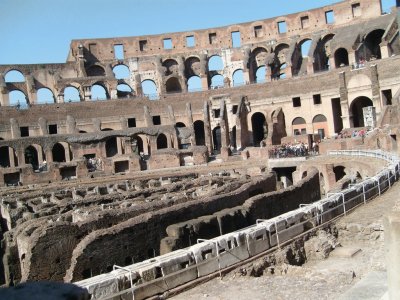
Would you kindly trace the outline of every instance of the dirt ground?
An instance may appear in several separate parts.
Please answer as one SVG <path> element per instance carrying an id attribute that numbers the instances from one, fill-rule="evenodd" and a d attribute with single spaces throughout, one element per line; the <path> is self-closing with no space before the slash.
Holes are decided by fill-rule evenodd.
<path id="1" fill-rule="evenodd" d="M 267 269 L 261 277 L 242 276 L 237 270 L 225 275 L 222 279 L 217 278 L 171 298 L 175 300 L 200 299 L 219 300 L 252 299 L 280 299 L 340 299 L 344 293 L 369 274 L 376 272 L 382 272 L 386 271 L 384 252 L 383 218 L 394 206 L 399 204 L 398 196 L 400 192 L 400 184 L 396 183 L 392 188 L 381 196 L 361 206 L 339 220 L 336 224 L 339 234 L 337 241 L 339 244 L 326 259 L 318 258 L 318 249 L 316 255 L 301 266 L 294 266 L 285 264 L 275 267 L 273 276 Z"/>

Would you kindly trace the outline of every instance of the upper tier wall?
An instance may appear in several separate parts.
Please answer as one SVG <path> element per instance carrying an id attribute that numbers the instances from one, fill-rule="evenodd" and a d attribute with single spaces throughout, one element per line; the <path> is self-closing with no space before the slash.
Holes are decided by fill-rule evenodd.
<path id="1" fill-rule="evenodd" d="M 129 37 L 119 37 L 100 39 L 81 39 L 72 41 L 67 61 L 75 61 L 79 55 L 78 48 L 80 44 L 99 61 L 115 59 L 114 45 L 123 45 L 124 57 L 138 57 L 152 55 L 173 55 L 177 53 L 196 51 L 203 49 L 211 49 L 232 48 L 232 38 L 231 33 L 239 31 L 241 46 L 246 45 L 251 46 L 255 43 L 268 42 L 272 46 L 279 40 L 292 36 L 309 34 L 317 30 L 331 29 L 350 23 L 363 21 L 381 15 L 382 11 L 380 0 L 349 0 L 315 9 L 273 18 L 215 28 L 182 32 L 168 33 L 156 35 Z M 333 11 L 334 17 L 334 22 L 328 23 L 326 15 L 328 11 Z M 164 39 L 171 39 L 172 49 L 164 49 Z M 280 33 L 278 23 L 286 22 L 287 31 Z M 186 37 L 194 36 L 194 46 L 188 47 Z"/>

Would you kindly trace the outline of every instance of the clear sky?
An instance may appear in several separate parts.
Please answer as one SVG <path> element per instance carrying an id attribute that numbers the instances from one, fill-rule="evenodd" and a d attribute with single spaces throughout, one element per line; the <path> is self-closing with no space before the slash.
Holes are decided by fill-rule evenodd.
<path id="1" fill-rule="evenodd" d="M 0 0 L 0 64 L 16 64 L 65 62 L 69 49 L 69 44 L 72 39 L 143 35 L 200 29 L 268 18 L 318 7 L 338 2 L 334 0 L 284 0 L 280 1 L 270 0 Z M 395 0 L 382 0 L 384 10 L 389 11 L 390 6 L 395 6 Z"/>

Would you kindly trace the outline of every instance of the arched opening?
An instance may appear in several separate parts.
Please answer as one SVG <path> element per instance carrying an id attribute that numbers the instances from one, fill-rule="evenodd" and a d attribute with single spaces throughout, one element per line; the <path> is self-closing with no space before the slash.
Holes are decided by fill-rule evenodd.
<path id="1" fill-rule="evenodd" d="M 64 102 L 80 102 L 81 100 L 80 94 L 78 89 L 74 87 L 70 86 L 69 86 L 64 89 Z"/>
<path id="2" fill-rule="evenodd" d="M 18 158 L 17 158 L 15 150 L 13 148 L 6 146 L 2 146 L 4 147 L 0 147 L 0 166 L 4 168 L 8 168 L 14 166 L 18 166 Z M 14 161 L 14 165 L 11 165 L 12 160 Z M 10 156 L 11 154 L 11 158 Z"/>
<path id="3" fill-rule="evenodd" d="M 306 122 L 304 118 L 300 117 L 296 117 L 292 122 L 292 129 L 293 135 L 297 135 L 306 134 Z"/>
<path id="4" fill-rule="evenodd" d="M 95 76 L 104 76 L 106 75 L 105 71 L 103 67 L 96 65 L 94 65 L 90 67 L 86 70 L 86 73 L 88 77 Z"/>
<path id="5" fill-rule="evenodd" d="M 334 55 L 335 63 L 336 68 L 347 66 L 349 65 L 349 61 L 348 54 L 347 50 L 343 48 L 340 48 L 336 50 Z"/>
<path id="6" fill-rule="evenodd" d="M 20 82 L 25 82 L 25 78 L 23 74 L 20 71 L 16 70 L 11 70 L 7 72 L 4 77 L 6 83 L 7 82 L 13 83 Z"/>
<path id="7" fill-rule="evenodd" d="M 198 76 L 193 76 L 191 77 L 190 77 L 187 83 L 188 85 L 188 91 L 191 92 L 200 91 L 202 90 L 202 86 L 200 77 Z"/>
<path id="8" fill-rule="evenodd" d="M 307 177 L 307 171 L 304 171 L 302 175 L 302 179 L 305 179 L 303 178 Z"/>
<path id="9" fill-rule="evenodd" d="M 383 37 L 385 31 L 380 29 L 378 29 L 371 32 L 365 37 L 364 44 L 364 58 L 368 61 L 376 59 L 381 59 L 381 55 L 380 44 L 382 41 L 382 35 Z"/>
<path id="10" fill-rule="evenodd" d="M 143 141 L 141 137 L 137 136 L 136 136 L 131 139 L 131 144 L 132 152 L 137 154 L 138 155 L 143 154 L 144 152 Z"/>
<path id="11" fill-rule="evenodd" d="M 233 85 L 234 87 L 239 86 L 241 86 L 245 84 L 244 78 L 244 74 L 242 69 L 237 69 L 233 74 Z"/>
<path id="12" fill-rule="evenodd" d="M 117 96 L 119 99 L 122 98 L 126 98 L 133 97 L 133 92 L 132 88 L 128 85 L 126 84 L 122 84 L 122 83 L 117 85 Z"/>
<path id="13" fill-rule="evenodd" d="M 336 182 L 342 179 L 346 174 L 344 170 L 345 170 L 345 167 L 341 166 L 335 166 L 333 169 L 335 176 L 335 178 Z"/>
<path id="14" fill-rule="evenodd" d="M 252 115 L 251 120 L 252 125 L 253 141 L 253 145 L 257 147 L 260 146 L 260 142 L 264 140 L 266 138 L 268 134 L 268 130 L 265 115 L 259 112 L 257 112 Z"/>
<path id="15" fill-rule="evenodd" d="M 106 100 L 107 98 L 107 94 L 106 90 L 102 85 L 98 84 L 94 84 L 91 88 L 91 100 L 95 101 L 98 100 Z"/>
<path id="16" fill-rule="evenodd" d="M 289 47 L 289 45 L 284 43 L 277 45 L 274 51 L 275 53 L 275 57 L 273 62 L 271 65 L 272 78 L 276 79 L 283 78 L 281 74 L 282 74 L 282 65 L 285 65 L 285 69 L 286 67 L 286 55 L 288 51 Z"/>
<path id="17" fill-rule="evenodd" d="M 34 170 L 37 170 L 39 167 L 39 157 L 37 149 L 34 146 L 30 145 L 30 146 L 26 148 L 24 152 L 25 164 L 31 164 Z"/>
<path id="18" fill-rule="evenodd" d="M 128 79 L 130 76 L 130 71 L 129 69 L 126 65 L 120 64 L 118 65 L 117 65 L 113 68 L 113 72 L 116 79 Z"/>
<path id="19" fill-rule="evenodd" d="M 224 66 L 222 58 L 218 55 L 213 55 L 215 56 L 211 56 L 208 61 L 208 70 L 211 71 L 219 71 L 224 69 Z"/>
<path id="20" fill-rule="evenodd" d="M 193 77 L 191 76 L 196 76 L 200 75 L 201 71 L 201 66 L 200 59 L 197 57 L 192 57 L 194 56 L 187 58 L 185 62 L 185 77 L 188 78 Z"/>
<path id="21" fill-rule="evenodd" d="M 172 77 L 168 79 L 166 83 L 166 91 L 167 93 L 180 92 L 182 91 L 180 83 L 178 78 L 174 77 Z"/>
<path id="22" fill-rule="evenodd" d="M 58 143 L 57 143 L 53 146 L 52 150 L 52 154 L 53 160 L 55 162 L 66 162 L 66 150 L 62 144 Z"/>
<path id="23" fill-rule="evenodd" d="M 196 145 L 205 145 L 205 137 L 204 122 L 200 120 L 198 120 L 194 122 L 194 129 L 196 140 Z"/>
<path id="24" fill-rule="evenodd" d="M 263 65 L 259 67 L 258 66 L 256 73 L 256 77 L 255 79 L 256 83 L 262 83 L 266 82 L 266 67 L 267 66 Z"/>
<path id="25" fill-rule="evenodd" d="M 224 78 L 223 76 L 218 74 L 219 75 L 214 75 L 211 79 L 211 89 L 216 89 L 220 88 L 224 86 Z"/>
<path id="26" fill-rule="evenodd" d="M 14 90 L 9 93 L 9 102 L 10 106 L 16 106 L 16 107 L 21 109 L 25 109 L 29 107 L 28 101 L 26 96 L 22 91 L 18 90 Z"/>
<path id="27" fill-rule="evenodd" d="M 112 157 L 118 154 L 117 139 L 116 137 L 112 137 L 108 139 L 107 140 L 105 144 L 106 152 L 106 157 Z"/>
<path id="28" fill-rule="evenodd" d="M 304 57 L 308 57 L 309 55 L 310 48 L 312 43 L 312 40 L 310 39 L 306 39 L 308 40 L 304 40 L 301 44 L 300 47 L 301 53 L 301 55 L 304 59 Z"/>
<path id="29" fill-rule="evenodd" d="M 314 117 L 312 122 L 313 124 L 313 132 L 314 134 L 318 134 L 321 140 L 323 140 L 325 137 L 326 132 L 328 132 L 328 126 L 327 119 L 324 115 L 320 114 L 319 114 Z"/>
<path id="30" fill-rule="evenodd" d="M 109 128 L 102 128 L 101 131 L 113 131 L 113 129 Z"/>
<path id="31" fill-rule="evenodd" d="M 162 64 L 162 65 L 165 69 L 164 75 L 166 76 L 170 75 L 174 73 L 177 73 L 179 68 L 179 65 L 177 61 L 173 59 L 166 59 Z"/>
<path id="32" fill-rule="evenodd" d="M 330 44 L 330 43 L 334 36 L 333 34 L 329 34 L 322 39 L 318 41 L 316 48 L 314 52 L 314 62 L 313 66 L 315 72 L 327 70 L 329 69 Z"/>
<path id="33" fill-rule="evenodd" d="M 167 137 L 163 134 L 159 134 L 157 138 L 157 149 L 163 149 L 168 148 Z"/>
<path id="34" fill-rule="evenodd" d="M 51 90 L 47 88 L 41 88 L 37 90 L 37 103 L 40 104 L 46 104 L 55 103 L 55 99 L 53 94 Z"/>
<path id="35" fill-rule="evenodd" d="M 142 85 L 143 95 L 147 97 L 149 97 L 150 100 L 154 100 L 158 98 L 158 94 L 156 84 L 151 80 L 145 80 L 140 84 Z"/>
<path id="36" fill-rule="evenodd" d="M 186 125 L 182 122 L 177 122 L 176 125 L 176 127 L 181 128 L 186 127 Z"/>
<path id="37" fill-rule="evenodd" d="M 351 108 L 350 108 L 352 116 L 353 126 L 354 127 L 363 127 L 365 126 L 364 122 L 364 118 L 363 109 L 365 107 L 373 106 L 373 102 L 367 97 L 363 96 L 355 98 L 351 104 Z"/>
<path id="38" fill-rule="evenodd" d="M 213 142 L 214 150 L 217 152 L 219 152 L 221 148 L 222 144 L 221 143 L 221 130 L 220 126 L 218 126 L 214 128 L 212 134 L 213 132 Z"/>

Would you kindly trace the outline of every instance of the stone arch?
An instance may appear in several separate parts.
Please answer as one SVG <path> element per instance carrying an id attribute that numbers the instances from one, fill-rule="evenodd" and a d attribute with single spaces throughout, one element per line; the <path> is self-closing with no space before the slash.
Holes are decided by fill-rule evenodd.
<path id="1" fill-rule="evenodd" d="M 97 76 L 106 76 L 105 70 L 102 66 L 98 65 L 92 65 L 86 69 L 86 73 L 88 77 Z"/>
<path id="2" fill-rule="evenodd" d="M 251 119 L 252 129 L 253 145 L 256 146 L 260 146 L 260 142 L 264 140 L 268 135 L 268 126 L 266 120 L 266 118 L 264 114 L 260 112 L 257 112 L 252 115 Z"/>
<path id="3" fill-rule="evenodd" d="M 222 146 L 221 133 L 221 128 L 220 126 L 216 126 L 213 130 L 212 132 L 213 140 L 213 149 L 218 152 L 219 152 Z"/>
<path id="4" fill-rule="evenodd" d="M 371 80 L 367 75 L 363 74 L 357 74 L 353 76 L 348 80 L 347 89 L 358 88 L 364 86 L 369 86 L 372 84 Z"/>
<path id="5" fill-rule="evenodd" d="M 351 102 L 350 109 L 351 115 L 352 127 L 365 127 L 364 120 L 363 107 L 373 106 L 373 102 L 370 98 L 363 96 L 361 96 L 356 98 Z"/>
<path id="6" fill-rule="evenodd" d="M 292 131 L 293 135 L 307 134 L 306 133 L 306 122 L 304 118 L 300 117 L 297 117 L 293 119 L 292 124 Z"/>
<path id="7" fill-rule="evenodd" d="M 129 67 L 124 64 L 118 64 L 114 66 L 112 70 L 113 70 L 114 75 L 116 79 L 129 79 L 130 77 L 130 71 Z"/>
<path id="8" fill-rule="evenodd" d="M 268 53 L 267 49 L 263 47 L 257 47 L 251 52 L 249 60 L 249 66 L 251 77 L 251 81 L 257 82 L 261 82 L 262 76 L 258 76 L 261 75 L 256 73 L 261 71 L 260 70 L 264 69 L 265 72 L 265 67 L 267 63 Z M 265 78 L 265 73 L 263 78 L 264 80 Z"/>
<path id="9" fill-rule="evenodd" d="M 204 122 L 200 120 L 198 120 L 194 122 L 194 129 L 196 140 L 196 145 L 205 145 L 205 135 Z"/>
<path id="10" fill-rule="evenodd" d="M 30 103 L 29 104 L 28 99 L 24 92 L 23 92 L 20 90 L 16 89 L 9 92 L 9 105 L 11 106 L 15 106 L 18 108 L 24 109 L 28 108 Z"/>
<path id="11" fill-rule="evenodd" d="M 45 156 L 43 150 L 41 146 L 36 144 L 33 144 L 25 148 L 24 155 L 25 164 L 31 164 L 34 170 L 40 169 L 39 168 L 40 164 L 45 160 Z"/>
<path id="12" fill-rule="evenodd" d="M 166 82 L 166 92 L 168 93 L 181 92 L 182 90 L 181 85 L 178 78 L 174 77 L 170 77 Z"/>
<path id="13" fill-rule="evenodd" d="M 361 55 L 363 55 L 363 58 L 368 61 L 375 59 L 380 59 L 383 57 L 381 56 L 380 43 L 382 42 L 382 38 L 385 32 L 385 30 L 381 29 L 376 29 L 366 34 L 363 45 L 362 49 L 359 49 L 363 52 L 362 53 L 358 53 L 358 58 L 361 59 Z"/>
<path id="14" fill-rule="evenodd" d="M 14 83 L 19 82 L 25 82 L 25 77 L 22 72 L 16 69 L 10 69 L 4 76 L 5 82 L 10 82 Z"/>
<path id="15" fill-rule="evenodd" d="M 309 53 L 312 42 L 312 40 L 308 38 L 301 40 L 297 45 L 292 55 L 292 71 L 293 75 L 296 75 L 303 74 L 307 73 L 307 64 L 309 59 Z"/>
<path id="16" fill-rule="evenodd" d="M 258 67 L 255 73 L 255 82 L 258 83 L 264 83 L 266 80 L 266 66 L 264 65 Z"/>
<path id="17" fill-rule="evenodd" d="M 321 140 L 325 138 L 326 134 L 328 131 L 328 124 L 327 119 L 323 114 L 319 114 L 315 116 L 314 117 L 312 121 L 313 127 L 313 131 L 314 135 L 315 133 L 319 134 Z"/>
<path id="18" fill-rule="evenodd" d="M 102 83 L 98 82 L 94 84 L 93 84 L 91 88 L 91 99 L 92 101 L 101 100 L 105 100 L 109 98 L 108 93 L 106 88 Z"/>
<path id="19" fill-rule="evenodd" d="M 52 157 L 54 162 L 67 162 L 71 160 L 72 158 L 72 153 L 69 144 L 64 142 L 59 142 L 55 144 L 52 149 Z"/>
<path id="20" fill-rule="evenodd" d="M 212 76 L 211 81 L 211 89 L 217 89 L 223 87 L 224 87 L 224 77 L 222 75 L 218 74 Z"/>
<path id="21" fill-rule="evenodd" d="M 74 86 L 70 85 L 72 86 L 67 86 L 65 87 L 63 92 L 64 94 L 64 102 L 80 102 L 82 99 L 79 89 Z"/>
<path id="22" fill-rule="evenodd" d="M 143 139 L 138 135 L 136 135 L 131 138 L 132 152 L 137 154 L 139 155 L 144 153 L 144 148 Z"/>
<path id="23" fill-rule="evenodd" d="M 4 168 L 6 168 L 18 166 L 18 157 L 17 157 L 15 149 L 11 147 L 7 146 L 3 146 L 1 147 L 0 148 L 0 166 Z"/>
<path id="24" fill-rule="evenodd" d="M 217 55 L 213 55 L 209 57 L 208 62 L 208 70 L 211 71 L 222 71 L 224 68 L 224 64 L 222 59 L 221 56 Z"/>
<path id="25" fill-rule="evenodd" d="M 178 128 L 183 128 L 187 126 L 182 122 L 178 122 L 174 125 Z"/>
<path id="26" fill-rule="evenodd" d="M 201 72 L 201 63 L 199 58 L 194 56 L 190 56 L 192 57 L 188 57 L 185 61 L 185 75 L 187 79 L 191 78 L 193 76 L 199 76 Z"/>
<path id="27" fill-rule="evenodd" d="M 141 84 L 143 92 L 143 95 L 149 97 L 150 100 L 154 100 L 157 99 L 158 95 L 158 92 L 157 87 L 154 81 L 150 79 L 147 79 L 143 81 L 142 80 Z"/>
<path id="28" fill-rule="evenodd" d="M 173 59 L 165 59 L 167 60 L 163 61 L 162 65 L 164 68 L 164 75 L 167 76 L 178 72 L 179 65 L 177 61 Z"/>
<path id="29" fill-rule="evenodd" d="M 202 89 L 202 87 L 201 80 L 199 76 L 191 76 L 188 80 L 187 82 L 188 86 L 188 91 L 190 92 L 201 91 Z"/>
<path id="30" fill-rule="evenodd" d="M 232 75 L 232 86 L 241 86 L 245 84 L 244 75 L 243 69 L 238 69 L 234 71 Z"/>
<path id="31" fill-rule="evenodd" d="M 335 178 L 336 182 L 340 180 L 346 175 L 345 171 L 345 167 L 343 166 L 335 166 L 333 169 L 335 176 Z"/>
<path id="32" fill-rule="evenodd" d="M 350 65 L 349 64 L 349 62 L 348 51 L 344 48 L 340 48 L 336 50 L 334 54 L 335 66 L 337 68 Z"/>
<path id="33" fill-rule="evenodd" d="M 281 78 L 282 71 L 282 67 L 284 64 L 286 69 L 287 64 L 287 60 L 286 56 L 289 49 L 289 45 L 285 43 L 280 43 L 282 44 L 277 45 L 274 50 L 275 55 L 273 63 L 271 65 L 272 78 L 276 79 Z"/>
<path id="34" fill-rule="evenodd" d="M 124 83 L 119 83 L 117 86 L 117 98 L 121 99 L 122 98 L 127 98 L 132 97 L 134 96 L 134 92 L 133 90 L 128 84 Z"/>
<path id="35" fill-rule="evenodd" d="M 48 88 L 41 88 L 37 90 L 37 103 L 40 104 L 49 104 L 57 102 L 55 100 L 55 98 L 53 92 Z"/>
<path id="36" fill-rule="evenodd" d="M 334 34 L 327 34 L 327 35 L 320 39 L 317 44 L 313 55 L 314 61 L 313 65 L 314 71 L 315 72 L 327 70 L 330 68 L 329 63 L 329 58 L 331 54 L 330 47 L 331 42 L 334 37 Z"/>
<path id="37" fill-rule="evenodd" d="M 115 136 L 107 139 L 105 143 L 106 157 L 112 157 L 118 154 L 117 138 Z"/>
<path id="38" fill-rule="evenodd" d="M 163 149 L 168 148 L 168 144 L 167 137 L 163 134 L 162 133 L 158 135 L 157 140 L 157 149 Z"/>

